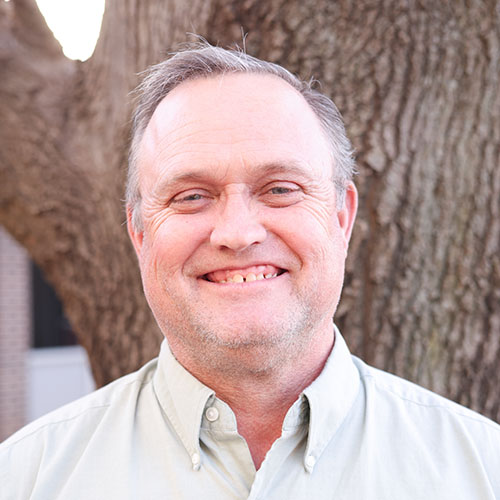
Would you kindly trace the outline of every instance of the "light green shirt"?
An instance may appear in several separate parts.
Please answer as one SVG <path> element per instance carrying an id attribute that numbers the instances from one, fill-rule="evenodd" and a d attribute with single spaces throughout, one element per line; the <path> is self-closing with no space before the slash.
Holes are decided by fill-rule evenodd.
<path id="1" fill-rule="evenodd" d="M 238 433 L 235 417 L 229 406 L 215 396 L 214 392 L 192 376 L 175 360 L 166 343 L 162 345 L 160 356 L 139 370 L 78 401 L 57 410 L 19 431 L 0 446 L 0 499 L 4 500 L 191 499 L 264 499 L 433 500 L 500 500 L 500 426 L 475 413 L 401 379 L 367 366 L 352 356 L 337 329 L 335 345 L 322 373 L 303 393 L 289 411 L 284 421 L 282 436 L 272 445 L 260 469 L 256 471 L 246 442 Z"/>

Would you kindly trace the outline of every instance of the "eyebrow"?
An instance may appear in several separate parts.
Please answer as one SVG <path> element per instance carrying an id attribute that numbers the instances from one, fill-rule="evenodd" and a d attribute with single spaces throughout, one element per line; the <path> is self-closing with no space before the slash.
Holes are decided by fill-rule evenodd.
<path id="1" fill-rule="evenodd" d="M 251 176 L 254 172 L 254 178 L 260 178 L 276 174 L 291 174 L 306 179 L 311 168 L 308 164 L 292 160 L 286 160 L 284 161 L 272 162 L 261 164 L 255 164 L 248 168 Z M 166 177 L 155 184 L 154 193 L 161 193 L 176 185 L 192 182 L 213 182 L 212 175 L 209 176 L 206 169 L 201 168 L 196 170 L 180 173 L 171 177 Z"/>
<path id="2" fill-rule="evenodd" d="M 269 175 L 277 173 L 292 174 L 297 175 L 303 177 L 310 177 L 311 167 L 309 164 L 297 161 L 298 160 L 288 160 L 281 162 L 274 162 L 262 164 L 257 164 L 255 168 L 259 170 L 263 176 Z"/>

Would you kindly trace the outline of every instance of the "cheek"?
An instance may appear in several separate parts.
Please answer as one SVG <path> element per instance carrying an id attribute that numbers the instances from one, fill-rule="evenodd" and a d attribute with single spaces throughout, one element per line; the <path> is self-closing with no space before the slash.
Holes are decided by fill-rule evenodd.
<path id="1" fill-rule="evenodd" d="M 156 229 L 152 235 L 148 232 L 145 232 L 144 246 L 146 247 L 145 256 L 143 263 L 144 270 L 149 273 L 150 277 L 154 279 L 164 279 L 169 276 L 173 276 L 177 273 L 181 273 L 186 262 L 206 238 L 206 226 L 202 221 L 191 218 L 189 220 L 185 217 L 173 217 L 155 228 Z"/>
<path id="2" fill-rule="evenodd" d="M 290 249 L 300 257 L 302 264 L 312 266 L 319 265 L 327 259 L 332 259 L 342 248 L 342 244 L 339 239 L 340 233 L 338 224 L 335 224 L 335 216 L 331 216 L 326 210 L 317 210 L 307 207 L 290 207 L 274 213 L 270 220 L 270 228 L 287 244 Z"/>

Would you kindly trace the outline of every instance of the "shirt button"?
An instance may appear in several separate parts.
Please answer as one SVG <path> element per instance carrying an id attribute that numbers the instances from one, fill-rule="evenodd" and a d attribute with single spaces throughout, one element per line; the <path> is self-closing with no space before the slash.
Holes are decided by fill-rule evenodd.
<path id="1" fill-rule="evenodd" d="M 200 467 L 200 457 L 198 453 L 193 453 L 191 456 L 192 463 L 193 467 L 194 470 L 198 470 Z"/>
<path id="2" fill-rule="evenodd" d="M 210 407 L 206 409 L 205 415 L 208 421 L 213 422 L 217 420 L 219 416 L 219 413 L 216 407 Z"/>
<path id="3" fill-rule="evenodd" d="M 310 470 L 315 466 L 316 460 L 314 456 L 312 455 L 308 455 L 305 460 L 305 464 L 306 468 Z"/>

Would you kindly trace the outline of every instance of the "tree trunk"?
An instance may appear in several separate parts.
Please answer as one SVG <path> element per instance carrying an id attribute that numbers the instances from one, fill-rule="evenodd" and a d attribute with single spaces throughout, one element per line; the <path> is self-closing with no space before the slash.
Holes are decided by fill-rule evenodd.
<path id="1" fill-rule="evenodd" d="M 500 4 L 497 0 L 444 2 L 388 0 L 286 0 L 197 0 L 116 0 L 107 2 L 101 35 L 94 55 L 85 63 L 66 60 L 31 0 L 0 1 L 0 221 L 27 249 L 55 287 L 82 345 L 87 349 L 98 385 L 133 369 L 156 354 L 161 336 L 143 297 L 135 259 L 125 231 L 122 204 L 131 104 L 129 92 L 137 83 L 137 73 L 192 37 L 185 32 L 194 32 L 223 47 L 241 40 L 246 32 L 247 52 L 282 64 L 305 78 L 315 76 L 340 108 L 357 151 L 361 207 L 350 250 L 345 291 L 336 319 L 353 351 L 368 362 L 415 381 L 500 421 L 500 84 Z"/>

